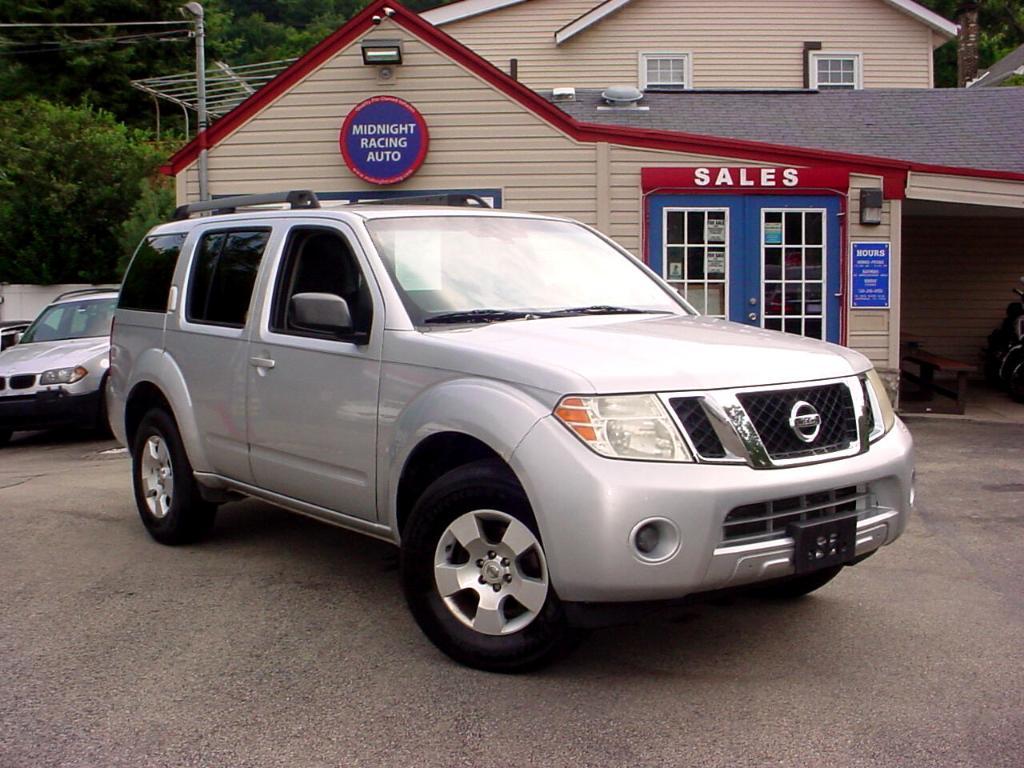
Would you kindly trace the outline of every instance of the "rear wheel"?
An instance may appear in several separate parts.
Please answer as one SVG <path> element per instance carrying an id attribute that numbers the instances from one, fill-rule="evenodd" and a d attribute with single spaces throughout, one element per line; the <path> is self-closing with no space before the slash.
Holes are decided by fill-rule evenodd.
<path id="1" fill-rule="evenodd" d="M 754 591 L 758 596 L 780 600 L 801 598 L 822 587 L 838 575 L 843 566 L 835 566 L 799 576 L 795 576 L 758 586 Z"/>
<path id="2" fill-rule="evenodd" d="M 540 667 L 571 647 L 574 636 L 566 624 L 562 607 L 549 580 L 546 559 L 529 503 L 514 476 L 498 461 L 486 460 L 455 469 L 433 482 L 416 504 L 403 534 L 401 569 L 403 587 L 409 607 L 422 630 L 435 645 L 452 658 L 471 667 L 498 672 L 517 672 Z"/>
<path id="3" fill-rule="evenodd" d="M 133 441 L 133 481 L 135 497 L 140 517 L 152 537 L 163 544 L 174 545 L 190 543 L 202 538 L 212 528 L 217 506 L 202 499 L 174 419 L 166 412 L 158 409 L 149 412 L 143 419 Z"/>

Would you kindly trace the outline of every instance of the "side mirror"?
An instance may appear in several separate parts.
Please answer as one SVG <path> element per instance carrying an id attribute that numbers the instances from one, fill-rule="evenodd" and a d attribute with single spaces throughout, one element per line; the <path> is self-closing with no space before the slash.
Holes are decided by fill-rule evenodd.
<path id="1" fill-rule="evenodd" d="M 354 329 L 350 310 L 346 300 L 334 294 L 314 292 L 294 294 L 289 303 L 289 313 L 293 324 L 304 329 L 341 335 L 350 334 Z"/>

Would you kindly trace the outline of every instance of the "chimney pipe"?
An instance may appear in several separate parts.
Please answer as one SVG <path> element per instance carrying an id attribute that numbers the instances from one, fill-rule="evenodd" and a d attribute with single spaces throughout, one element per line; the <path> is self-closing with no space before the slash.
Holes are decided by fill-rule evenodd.
<path id="1" fill-rule="evenodd" d="M 957 66 L 958 72 L 958 87 L 965 87 L 967 83 L 977 78 L 979 69 L 979 24 L 978 3 L 969 0 L 960 5 L 957 14 L 957 21 L 959 25 Z"/>

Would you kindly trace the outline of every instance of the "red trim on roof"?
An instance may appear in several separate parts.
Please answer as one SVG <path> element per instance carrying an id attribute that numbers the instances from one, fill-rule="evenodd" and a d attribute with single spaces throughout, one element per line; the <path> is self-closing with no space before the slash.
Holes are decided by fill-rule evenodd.
<path id="1" fill-rule="evenodd" d="M 160 170 L 169 176 L 179 173 L 197 158 L 204 140 L 208 148 L 214 147 L 336 54 L 375 26 L 373 16 L 383 16 L 385 7 L 394 10 L 391 20 L 573 139 L 582 142 L 601 142 L 686 153 L 748 159 L 781 164 L 841 164 L 851 172 L 886 176 L 886 196 L 902 196 L 908 170 L 1024 181 L 1024 173 L 1018 173 L 927 165 L 892 159 L 677 132 L 642 129 L 579 122 L 538 94 L 512 78 L 441 30 L 393 0 L 377 0 L 295 62 L 271 81 L 172 156 Z"/>

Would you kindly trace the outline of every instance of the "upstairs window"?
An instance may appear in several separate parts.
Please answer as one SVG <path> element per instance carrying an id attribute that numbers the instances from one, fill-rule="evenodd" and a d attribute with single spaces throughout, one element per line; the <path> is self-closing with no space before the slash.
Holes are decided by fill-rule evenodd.
<path id="1" fill-rule="evenodd" d="M 690 66 L 690 54 L 648 53 L 640 53 L 640 89 L 656 88 L 667 89 L 686 89 L 691 87 Z"/>
<path id="2" fill-rule="evenodd" d="M 812 53 L 810 63 L 811 87 L 820 90 L 853 90 L 862 88 L 861 65 L 861 54 L 845 53 Z"/>

